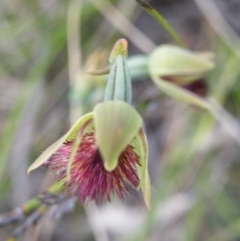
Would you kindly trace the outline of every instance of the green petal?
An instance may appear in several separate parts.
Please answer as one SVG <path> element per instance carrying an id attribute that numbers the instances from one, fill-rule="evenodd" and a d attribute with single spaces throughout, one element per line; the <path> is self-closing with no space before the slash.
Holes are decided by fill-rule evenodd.
<path id="1" fill-rule="evenodd" d="M 93 112 L 94 117 L 94 121 L 96 141 L 103 159 L 106 170 L 111 171 L 115 169 L 118 163 L 118 158 L 121 153 L 136 135 L 138 131 L 142 124 L 142 118 L 133 107 L 126 103 L 122 101 L 109 101 L 96 105 Z"/>
<path id="2" fill-rule="evenodd" d="M 89 113 L 81 117 L 72 127 L 66 134 L 49 147 L 32 163 L 27 172 L 29 173 L 40 166 L 50 158 L 54 152 L 58 150 L 65 141 L 69 141 L 74 139 L 76 136 L 80 128 L 88 121 L 93 118 L 93 113 Z"/>
<path id="3" fill-rule="evenodd" d="M 166 94 L 178 100 L 204 109 L 208 109 L 209 110 L 211 108 L 211 104 L 205 99 L 200 97 L 195 94 L 191 93 L 191 92 L 184 89 L 183 88 L 169 82 L 163 80 L 155 76 L 151 76 L 155 83 L 160 89 L 162 91 Z"/>
<path id="4" fill-rule="evenodd" d="M 184 76 L 186 76 L 186 83 L 191 82 L 192 79 L 198 78 L 204 75 L 208 71 L 214 68 L 214 63 L 203 55 L 194 53 L 186 49 L 177 46 L 171 45 L 165 44 L 167 45 L 162 45 L 155 49 L 149 57 L 149 64 L 148 66 L 150 75 L 155 75 L 160 77 L 163 76 L 180 76 L 184 82 Z"/>
<path id="5" fill-rule="evenodd" d="M 87 122 L 92 119 L 93 119 L 93 113 L 91 113 L 93 112 L 89 113 L 85 115 L 80 118 L 76 122 L 71 128 L 66 135 L 67 135 L 65 141 L 69 141 L 74 139 L 76 136 L 80 128 Z"/>
<path id="6" fill-rule="evenodd" d="M 143 194 L 144 200 L 149 210 L 151 209 L 151 187 L 149 174 L 148 167 L 148 148 L 147 139 L 145 134 L 143 130 L 143 128 L 141 128 L 138 133 L 135 140 L 133 142 L 134 147 L 136 148 L 136 152 L 137 152 L 140 158 L 140 162 L 141 166 L 138 166 L 138 169 L 140 181 L 139 189 L 140 188 Z"/>

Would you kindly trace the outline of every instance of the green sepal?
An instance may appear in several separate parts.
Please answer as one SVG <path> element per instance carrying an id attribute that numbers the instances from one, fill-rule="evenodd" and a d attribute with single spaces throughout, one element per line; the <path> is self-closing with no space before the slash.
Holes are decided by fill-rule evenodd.
<path id="1" fill-rule="evenodd" d="M 118 159 L 120 155 L 130 142 L 137 134 L 143 122 L 141 117 L 133 107 L 126 103 L 122 101 L 110 101 L 95 105 L 93 112 L 94 123 L 95 129 L 95 133 L 96 143 L 99 148 L 102 157 L 104 161 L 104 166 L 107 171 L 111 171 L 115 169 L 118 164 Z"/>
<path id="2" fill-rule="evenodd" d="M 50 158 L 61 146 L 65 141 L 69 141 L 74 139 L 79 131 L 79 130 L 85 123 L 93 118 L 93 113 L 89 113 L 81 117 L 72 127 L 66 134 L 50 146 L 30 165 L 27 172 L 29 173 L 40 166 Z"/>
<path id="3" fill-rule="evenodd" d="M 132 143 L 133 145 L 136 149 L 137 154 L 138 154 L 140 159 L 139 160 L 141 165 L 138 165 L 138 173 L 140 181 L 139 188 L 141 189 L 145 203 L 150 211 L 151 207 L 151 187 L 149 174 L 148 167 L 148 149 L 147 138 L 143 129 L 144 128 L 141 128 Z"/>
<path id="4" fill-rule="evenodd" d="M 68 161 L 66 173 L 67 175 L 67 181 L 70 180 L 72 164 L 73 164 L 75 156 L 77 153 L 79 147 L 81 143 L 83 135 L 88 131 L 90 130 L 88 129 L 93 129 L 93 119 L 91 116 L 91 118 L 84 122 L 84 123 L 78 130 L 74 139 L 72 148 L 70 156 Z"/>
<path id="5" fill-rule="evenodd" d="M 193 105 L 200 108 L 209 110 L 211 108 L 211 104 L 205 99 L 187 90 L 174 84 L 161 79 L 155 76 L 152 76 L 152 78 L 161 91 L 175 99 L 188 104 Z"/>
<path id="6" fill-rule="evenodd" d="M 149 74 L 160 77 L 160 78 L 165 76 L 172 77 L 176 79 L 178 76 L 178 84 L 182 85 L 185 84 L 191 83 L 192 81 L 202 77 L 205 73 L 213 69 L 215 65 L 214 65 L 213 61 L 208 58 L 205 54 L 203 55 L 195 53 L 183 48 L 174 45 L 164 44 L 155 49 L 149 57 L 149 62 L 148 66 Z"/>
<path id="7" fill-rule="evenodd" d="M 67 133 L 67 137 L 66 137 L 65 141 L 70 141 L 74 139 L 77 135 L 81 127 L 85 125 L 86 123 L 92 119 L 93 119 L 93 112 L 86 114 L 77 120 L 75 123 Z"/>

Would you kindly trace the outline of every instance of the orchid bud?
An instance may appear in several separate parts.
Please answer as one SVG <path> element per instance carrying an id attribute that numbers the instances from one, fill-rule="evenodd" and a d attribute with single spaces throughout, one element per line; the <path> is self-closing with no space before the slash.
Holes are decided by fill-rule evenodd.
<path id="1" fill-rule="evenodd" d="M 155 83 L 159 88 L 161 90 L 168 95 L 182 102 L 204 109 L 210 109 L 210 104 L 205 98 L 208 90 L 208 86 L 205 81 L 204 76 L 206 73 L 214 68 L 214 64 L 211 59 L 212 55 L 208 53 L 194 53 L 190 51 L 177 46 L 171 45 L 163 45 L 154 50 L 153 52 L 149 57 L 148 68 L 150 76 Z"/>
<path id="2" fill-rule="evenodd" d="M 203 77 L 206 73 L 214 68 L 214 64 L 207 54 L 203 55 L 203 54 L 194 53 L 186 49 L 177 46 L 165 44 L 160 46 L 153 51 L 149 57 L 148 67 L 150 76 L 156 76 L 164 80 L 165 79 L 178 85 L 182 86 L 193 82 Z"/>
<path id="3" fill-rule="evenodd" d="M 111 67 L 109 75 L 108 74 L 107 85 L 105 91 L 104 101 L 117 100 L 121 100 L 131 104 L 132 100 L 132 86 L 130 72 L 127 63 L 126 59 L 127 53 L 127 42 L 125 39 L 121 39 L 116 43 L 111 54 L 110 59 L 113 63 Z"/>

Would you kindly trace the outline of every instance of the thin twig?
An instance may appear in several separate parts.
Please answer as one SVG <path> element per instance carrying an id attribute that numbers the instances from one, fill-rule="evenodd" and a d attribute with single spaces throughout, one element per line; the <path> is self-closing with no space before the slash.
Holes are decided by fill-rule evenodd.
<path id="1" fill-rule="evenodd" d="M 24 204 L 23 205 L 22 207 L 18 208 L 4 214 L 0 215 L 0 227 L 2 227 L 14 222 L 20 221 L 33 212 L 42 205 L 42 203 L 38 198 L 37 196 L 36 196 Z M 60 181 L 55 183 L 46 191 L 49 192 L 47 193 L 54 194 L 58 193 L 64 189 L 64 186 L 62 181 Z"/>
<path id="2" fill-rule="evenodd" d="M 16 238 L 20 236 L 26 229 L 38 221 L 46 211 L 47 210 L 47 206 L 43 205 L 40 205 L 32 214 L 28 216 L 24 222 L 18 227 L 14 230 L 12 237 Z"/>
<path id="3" fill-rule="evenodd" d="M 11 211 L 4 214 L 0 215 L 0 227 L 2 227 L 12 223 L 18 222 L 24 219 L 25 217 L 24 213 L 22 208 L 18 207 L 19 208 L 16 208 Z"/>

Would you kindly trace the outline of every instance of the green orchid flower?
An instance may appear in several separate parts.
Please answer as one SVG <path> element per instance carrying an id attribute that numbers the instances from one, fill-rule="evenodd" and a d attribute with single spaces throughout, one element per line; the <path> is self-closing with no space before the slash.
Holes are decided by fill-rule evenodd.
<path id="1" fill-rule="evenodd" d="M 122 199 L 123 199 L 129 187 L 133 187 L 142 191 L 146 204 L 150 209 L 150 181 L 148 173 L 148 148 L 145 134 L 142 127 L 142 119 L 135 109 L 128 104 L 122 101 L 108 101 L 103 103 L 96 105 L 93 111 L 81 117 L 66 134 L 46 150 L 38 158 L 28 169 L 28 173 L 42 165 L 48 166 L 56 172 L 56 176 L 58 180 L 63 180 L 67 179 L 66 184 L 74 193 L 78 192 L 79 197 L 82 202 L 90 200 L 110 200 L 111 193 L 116 193 Z M 68 177 L 66 171 L 67 169 L 70 175 Z"/>
<path id="2" fill-rule="evenodd" d="M 118 41 L 112 60 L 112 64 L 105 92 L 104 102 L 96 105 L 91 113 L 86 114 L 79 119 L 65 135 L 43 152 L 35 162 L 29 167 L 28 173 L 42 165 L 50 168 L 55 174 L 56 180 L 62 180 L 72 193 L 78 196 L 80 201 L 84 203 L 93 200 L 99 202 L 107 200 L 110 201 L 112 194 L 116 193 L 122 200 L 128 192 L 131 187 L 142 191 L 145 202 L 149 209 L 151 192 L 150 187 L 150 180 L 148 172 L 148 148 L 146 136 L 142 127 L 143 121 L 141 117 L 135 109 L 130 105 L 131 101 L 131 80 L 128 68 L 126 62 L 126 40 Z"/>

